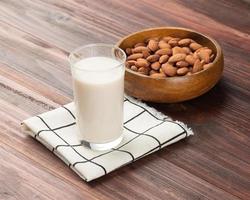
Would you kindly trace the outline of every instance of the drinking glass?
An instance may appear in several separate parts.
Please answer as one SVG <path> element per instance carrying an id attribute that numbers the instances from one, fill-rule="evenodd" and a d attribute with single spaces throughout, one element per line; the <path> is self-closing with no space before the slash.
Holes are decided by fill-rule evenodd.
<path id="1" fill-rule="evenodd" d="M 77 136 L 82 143 L 92 149 L 97 150 L 105 150 L 110 149 L 118 145 L 122 141 L 123 125 L 123 111 L 124 89 L 124 76 L 126 55 L 123 50 L 113 45 L 105 44 L 92 44 L 78 48 L 70 53 L 69 60 L 70 61 L 73 83 L 74 100 L 76 112 Z"/>

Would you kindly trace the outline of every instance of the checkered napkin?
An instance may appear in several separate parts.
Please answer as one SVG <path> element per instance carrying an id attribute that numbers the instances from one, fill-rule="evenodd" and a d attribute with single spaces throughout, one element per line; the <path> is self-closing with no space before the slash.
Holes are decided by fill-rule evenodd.
<path id="1" fill-rule="evenodd" d="M 162 148 L 176 142 L 193 134 L 192 130 L 187 128 L 183 123 L 172 120 L 166 116 L 152 108 L 130 97 L 126 97 L 124 100 L 124 138 L 121 144 L 117 147 L 107 151 L 94 151 L 87 148 L 80 144 L 75 134 L 76 128 L 74 105 L 75 104 L 71 103 L 56 109 L 28 119 L 23 122 L 22 125 L 23 130 L 40 142 L 53 152 L 61 159 L 82 178 L 87 181 L 90 181 L 106 174 L 120 167 L 137 160 Z"/>

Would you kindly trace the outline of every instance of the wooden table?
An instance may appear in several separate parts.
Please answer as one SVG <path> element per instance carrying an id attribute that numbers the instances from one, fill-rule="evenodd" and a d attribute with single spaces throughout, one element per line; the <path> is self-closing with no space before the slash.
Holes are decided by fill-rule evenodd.
<path id="1" fill-rule="evenodd" d="M 250 117 L 250 8 L 249 1 L 236 0 L 184 1 L 143 0 L 139 1 L 114 1 L 54 0 L 0 0 L 0 162 L 0 200 L 67 199 L 73 200 L 80 199 L 130 199 L 217 199 L 221 200 L 238 199 L 250 199 L 250 131 L 249 127 Z M 72 93 L 70 69 L 67 57 L 69 52 L 80 45 L 99 42 L 116 43 L 121 37 L 144 28 L 159 26 L 177 26 L 186 27 L 197 30 L 214 38 L 220 43 L 224 51 L 225 59 L 225 69 L 222 79 L 216 87 L 206 94 L 191 101 L 175 104 L 151 105 L 177 120 L 181 120 L 189 125 L 195 133 L 193 137 L 173 145 L 90 183 L 86 183 L 82 180 L 52 153 L 35 140 L 23 134 L 20 130 L 20 122 L 29 117 L 49 110 L 72 101 Z"/>

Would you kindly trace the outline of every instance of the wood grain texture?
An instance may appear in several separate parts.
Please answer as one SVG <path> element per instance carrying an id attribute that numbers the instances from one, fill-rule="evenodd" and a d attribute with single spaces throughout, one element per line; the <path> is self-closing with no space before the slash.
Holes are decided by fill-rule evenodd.
<path id="1" fill-rule="evenodd" d="M 250 78 L 250 5 L 247 1 L 233 0 L 190 1 L 186 0 L 169 1 L 153 0 L 132 1 L 126 0 L 121 1 L 95 0 L 0 0 L 0 161 L 0 200 L 61 199 L 104 199 L 232 199 L 250 199 L 250 130 L 249 126 L 250 118 Z M 71 75 L 67 58 L 68 53 L 78 46 L 95 42 L 115 43 L 122 37 L 132 32 L 147 28 L 160 26 L 180 26 L 193 29 L 208 35 L 216 39 L 222 47 L 225 59 L 225 66 L 222 80 L 210 91 L 204 95 L 191 101 L 175 104 L 149 104 L 173 118 L 184 122 L 194 129 L 195 135 L 187 140 L 179 142 L 143 159 L 122 168 L 88 184 L 84 182 L 62 162 L 40 144 L 20 131 L 20 122 L 28 117 L 47 111 L 66 103 L 72 101 Z"/>

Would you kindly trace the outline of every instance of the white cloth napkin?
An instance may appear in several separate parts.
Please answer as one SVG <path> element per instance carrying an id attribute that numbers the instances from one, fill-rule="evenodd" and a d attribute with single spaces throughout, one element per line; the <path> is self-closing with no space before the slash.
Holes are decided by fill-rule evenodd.
<path id="1" fill-rule="evenodd" d="M 29 118 L 22 123 L 22 129 L 40 142 L 53 152 L 61 159 L 82 178 L 86 181 L 90 181 L 106 174 L 120 167 L 137 160 L 162 148 L 176 142 L 193 134 L 192 130 L 188 128 L 181 122 L 171 120 L 170 118 L 141 102 L 130 97 L 126 97 L 124 100 L 124 138 L 121 144 L 117 147 L 111 150 L 105 151 L 93 151 L 80 144 L 75 134 L 76 130 L 74 104 L 71 103 L 40 115 Z"/>

